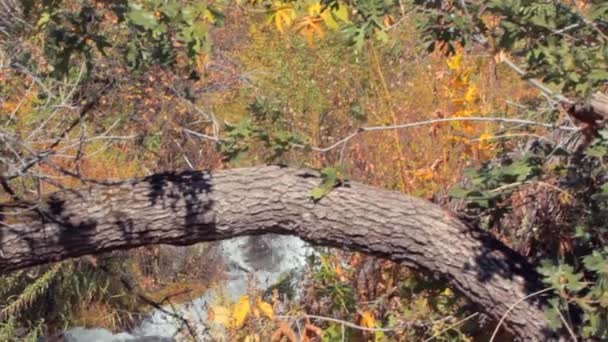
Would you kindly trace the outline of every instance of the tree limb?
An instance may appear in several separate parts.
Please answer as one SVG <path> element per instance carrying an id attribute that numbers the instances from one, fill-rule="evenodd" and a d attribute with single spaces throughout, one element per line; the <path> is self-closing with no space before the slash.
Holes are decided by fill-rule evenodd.
<path id="1" fill-rule="evenodd" d="M 497 321 L 503 319 L 503 327 L 521 340 L 551 340 L 543 312 L 544 299 L 539 296 L 524 298 L 544 288 L 539 276 L 525 259 L 485 232 L 467 226 L 452 215 L 433 204 L 398 193 L 380 189 L 353 182 L 335 189 L 318 202 L 311 201 L 309 191 L 320 183 L 319 175 L 312 171 L 269 166 L 229 170 L 210 173 L 197 171 L 159 174 L 111 185 L 90 184 L 87 188 L 57 192 L 45 198 L 35 213 L 10 217 L 3 222 L 10 226 L 0 229 L 0 273 L 75 257 L 153 244 L 185 245 L 205 241 L 215 241 L 239 236 L 272 233 L 295 235 L 314 244 L 358 251 L 390 259 L 439 276 L 448 282 L 481 310 Z"/>

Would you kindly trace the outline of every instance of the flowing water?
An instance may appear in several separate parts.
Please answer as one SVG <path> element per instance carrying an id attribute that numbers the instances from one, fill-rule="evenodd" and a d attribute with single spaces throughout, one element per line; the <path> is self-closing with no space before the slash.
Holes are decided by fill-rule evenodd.
<path id="1" fill-rule="evenodd" d="M 297 279 L 306 266 L 307 258 L 314 253 L 313 248 L 297 237 L 274 235 L 263 235 L 261 236 L 243 237 L 217 242 L 220 259 L 228 268 L 225 280 L 208 290 L 200 297 L 192 301 L 165 307 L 166 311 L 175 313 L 189 320 L 199 338 L 203 340 L 209 339 L 208 331 L 205 330 L 208 307 L 221 297 L 236 301 L 242 296 L 249 293 L 249 289 L 254 288 L 263 291 L 276 284 L 289 274 Z M 170 338 L 174 337 L 182 326 L 181 321 L 160 310 L 153 310 L 132 332 L 114 335 L 102 329 L 88 329 L 76 328 L 65 332 L 72 338 L 67 340 L 73 342 L 87 342 L 92 341 L 109 342 L 141 340 L 141 336 L 155 336 L 157 341 L 164 341 L 160 337 Z M 98 334 L 93 336 L 89 333 L 93 330 Z M 294 284 L 295 292 L 299 290 Z M 151 339 L 145 341 L 155 341 Z"/>

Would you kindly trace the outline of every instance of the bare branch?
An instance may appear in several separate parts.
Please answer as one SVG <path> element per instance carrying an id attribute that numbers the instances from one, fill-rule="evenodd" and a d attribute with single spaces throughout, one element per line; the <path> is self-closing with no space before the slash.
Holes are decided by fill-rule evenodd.
<path id="1" fill-rule="evenodd" d="M 355 329 L 363 331 L 372 332 L 392 332 L 399 328 L 395 327 L 391 328 L 371 328 L 358 325 L 350 322 L 335 318 L 323 316 L 306 314 L 296 316 L 282 315 L 277 315 L 277 318 L 282 319 L 290 319 L 294 318 L 299 319 L 303 318 L 312 319 L 337 323 L 344 326 Z"/>
<path id="2" fill-rule="evenodd" d="M 453 117 L 449 118 L 442 118 L 416 122 L 412 123 L 384 126 L 378 126 L 362 127 L 344 138 L 329 146 L 325 147 L 311 147 L 300 144 L 294 144 L 295 147 L 306 149 L 311 149 L 312 151 L 324 153 L 330 151 L 343 144 L 344 144 L 358 135 L 365 132 L 394 130 L 405 129 L 440 123 L 447 122 L 459 122 L 463 121 L 484 122 L 496 122 L 531 126 L 535 126 L 571 132 L 575 132 L 579 131 L 579 128 L 568 126 L 558 126 L 551 124 L 544 123 L 536 121 L 522 119 L 495 117 Z"/>
<path id="3" fill-rule="evenodd" d="M 571 105 L 575 103 L 575 102 L 561 94 L 557 93 L 553 91 L 547 87 L 541 82 L 536 79 L 532 78 L 526 78 L 526 81 L 538 89 L 545 94 L 553 98 L 554 98 L 560 102 Z M 527 73 L 508 58 L 502 57 L 502 62 L 508 66 L 522 77 L 526 77 Z"/>
<path id="4" fill-rule="evenodd" d="M 514 309 L 517 305 L 522 303 L 529 299 L 539 295 L 550 291 L 554 289 L 550 287 L 532 293 L 520 299 L 511 305 L 501 318 L 494 331 L 489 342 L 493 342 L 495 339 L 501 327 L 508 316 Z M 521 317 L 524 319 L 526 318 Z"/>

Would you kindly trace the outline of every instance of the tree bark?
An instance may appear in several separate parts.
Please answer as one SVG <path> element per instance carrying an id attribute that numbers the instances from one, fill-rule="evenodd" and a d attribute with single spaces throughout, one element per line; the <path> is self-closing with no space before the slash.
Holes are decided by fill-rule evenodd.
<path id="1" fill-rule="evenodd" d="M 468 226 L 434 204 L 398 193 L 351 182 L 333 190 L 318 202 L 311 200 L 308 192 L 320 183 L 319 175 L 313 171 L 268 166 L 213 172 L 166 173 L 109 185 L 91 185 L 85 188 L 54 193 L 47 197 L 35 214 L 22 215 L 15 218 L 5 217 L 3 221 L 11 226 L 0 227 L 0 273 L 74 257 L 153 244 L 185 245 L 199 242 L 227 239 L 238 236 L 271 233 L 295 235 L 313 244 L 330 246 L 362 252 L 390 259 L 442 277 L 483 312 L 498 321 L 514 303 L 543 288 L 538 274 L 522 257 L 485 232 Z M 518 303 L 505 318 L 504 328 L 519 339 L 544 341 L 554 338 L 549 333 L 542 309 L 544 302 L 538 295 Z"/>

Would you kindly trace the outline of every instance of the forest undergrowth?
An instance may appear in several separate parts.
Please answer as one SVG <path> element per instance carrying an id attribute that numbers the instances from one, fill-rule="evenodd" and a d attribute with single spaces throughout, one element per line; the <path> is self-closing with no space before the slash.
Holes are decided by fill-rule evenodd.
<path id="1" fill-rule="evenodd" d="M 466 189 L 477 175 L 471 172 L 508 151 L 527 149 L 523 140 L 550 130 L 543 127 L 516 134 L 500 122 L 475 119 L 497 117 L 536 120 L 539 112 L 530 109 L 539 102 L 538 91 L 500 61 L 502 57 L 482 49 L 457 46 L 452 56 L 424 51 L 414 16 L 406 16 L 397 23 L 391 14 L 384 17 L 390 30 L 354 45 L 333 27 L 332 21 L 347 21 L 351 12 L 338 8 L 332 18 L 314 1 L 303 10 L 308 16 L 298 18 L 290 2 L 279 2 L 271 14 L 235 4 L 224 7 L 221 15 L 210 10 L 208 20 L 223 26 L 208 30 L 214 47 L 197 51 L 195 56 L 176 55 L 174 68 L 156 65 L 134 71 L 116 61 L 117 56 L 99 54 L 93 68 L 97 76 L 82 87 L 71 86 L 86 78 L 85 61 L 61 80 L 41 84 L 11 69 L 2 69 L 0 76 L 2 125 L 19 134 L 34 137 L 31 147 L 41 149 L 56 143 L 58 152 L 39 168 L 46 181 L 37 183 L 27 177 L 13 187 L 23 193 L 35 188 L 40 195 L 64 188 L 83 186 L 83 180 L 122 179 L 171 170 L 228 168 L 272 163 L 341 171 L 353 180 L 433 200 L 448 207 L 463 204 L 448 201 L 450 188 Z M 303 283 L 304 294 L 298 300 L 284 302 L 280 293 L 251 293 L 234 303 L 224 302 L 213 307 L 212 319 L 227 327 L 227 340 L 260 341 L 293 340 L 296 333 L 287 322 L 296 320 L 302 324 L 302 336 L 330 341 L 421 341 L 467 341 L 487 339 L 492 326 L 442 281 L 394 263 L 368 256 L 330 249 L 319 249 L 320 255 L 310 265 Z M 210 269 L 207 262 L 214 250 L 203 246 L 188 247 L 185 257 L 176 263 L 174 247 L 158 246 L 77 259 L 10 274 L 0 279 L 0 340 L 19 340 L 52 334 L 72 326 L 103 327 L 116 331 L 131 328 L 152 306 L 144 300 L 182 302 L 202 293 L 223 279 L 223 266 Z M 535 250 L 552 248 L 522 229 L 521 234 L 476 216 L 503 240 L 531 259 Z M 43 29 L 22 42 L 41 73 L 54 71 Z M 73 95 L 82 103 L 96 101 L 86 119 L 59 141 L 54 140 L 49 128 L 60 129 L 83 114 L 70 102 Z M 117 41 L 129 40 L 112 27 L 119 20 L 99 1 L 100 25 Z M 524 190 L 551 197 L 563 205 L 570 199 L 547 182 L 548 193 L 535 188 Z M 361 127 L 386 127 L 418 122 L 426 123 L 412 128 L 359 131 Z M 523 222 L 533 214 L 516 212 L 510 222 Z M 126 277 L 136 286 L 137 295 L 122 283 Z M 557 247 L 567 251 L 572 248 L 564 238 Z M 346 143 L 331 147 L 355 132 L 355 136 Z M 519 192 L 516 199 L 525 200 L 526 194 Z M 500 24 L 489 17 L 489 26 Z M 185 329 L 181 338 L 191 339 Z M 57 96 L 47 96 L 50 87 Z M 77 2 L 67 1 L 70 6 L 78 7 Z M 557 115 L 549 109 L 545 116 Z"/>

